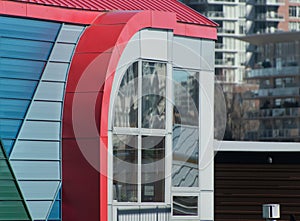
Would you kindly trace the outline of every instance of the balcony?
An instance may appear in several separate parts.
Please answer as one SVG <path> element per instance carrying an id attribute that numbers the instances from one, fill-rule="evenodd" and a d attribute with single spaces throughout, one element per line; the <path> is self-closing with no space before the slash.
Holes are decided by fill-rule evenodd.
<path id="1" fill-rule="evenodd" d="M 217 28 L 217 30 L 218 34 L 225 35 L 235 35 L 235 30 L 233 29 Z"/>
<path id="2" fill-rule="evenodd" d="M 238 1 L 236 0 L 208 0 L 208 3 L 212 3 L 225 4 L 238 4 Z"/>
<path id="3" fill-rule="evenodd" d="M 250 111 L 246 113 L 245 119 L 251 120 L 265 118 L 263 119 L 270 118 L 300 118 L 300 108 L 298 107 L 292 107 L 288 108 L 279 108 L 269 109 L 265 109 Z"/>
<path id="4" fill-rule="evenodd" d="M 298 66 L 292 66 L 288 67 L 282 67 L 281 69 L 273 68 L 267 68 L 257 69 L 251 70 L 246 72 L 246 78 L 250 79 L 267 77 L 290 76 L 295 76 L 300 74 L 300 67 Z"/>
<path id="5" fill-rule="evenodd" d="M 292 129 L 268 129 L 264 130 L 252 131 L 247 132 L 246 136 L 246 140 L 287 140 L 298 138 L 299 140 L 300 135 L 300 131 L 298 128 L 294 128 Z"/>
<path id="6" fill-rule="evenodd" d="M 270 12 L 268 13 L 263 13 L 257 14 L 255 20 L 258 21 L 276 21 L 274 22 L 279 21 L 277 22 L 281 21 L 284 21 L 284 15 L 274 12 Z"/>
<path id="7" fill-rule="evenodd" d="M 205 16 L 213 19 L 220 18 L 224 18 L 224 12 L 220 11 L 211 11 L 204 13 Z"/>
<path id="8" fill-rule="evenodd" d="M 272 5 L 277 6 L 284 5 L 285 3 L 285 1 L 283 0 L 259 0 L 255 1 L 255 4 L 258 5 Z"/>
<path id="9" fill-rule="evenodd" d="M 287 97 L 292 96 L 292 97 L 300 95 L 300 87 L 287 87 L 285 88 L 279 88 L 265 89 L 261 89 L 253 91 L 252 91 L 245 96 L 245 99 L 253 99 L 269 97 Z"/>

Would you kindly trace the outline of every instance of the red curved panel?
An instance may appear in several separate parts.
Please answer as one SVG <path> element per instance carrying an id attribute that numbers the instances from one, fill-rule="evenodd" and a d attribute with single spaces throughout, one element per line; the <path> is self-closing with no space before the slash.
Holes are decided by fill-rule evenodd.
<path id="1" fill-rule="evenodd" d="M 140 30 L 148 27 L 170 29 L 174 30 L 176 26 L 176 16 L 174 13 L 145 11 L 135 11 L 133 12 L 112 12 L 99 16 L 91 26 L 85 31 L 80 40 L 74 55 L 68 77 L 64 108 L 63 129 L 62 171 L 63 177 L 63 221 L 70 221 L 84 220 L 95 221 L 107 221 L 107 173 L 108 115 L 111 91 L 113 81 L 116 68 L 121 55 L 127 43 L 134 34 Z M 155 13 L 155 17 L 159 16 L 162 20 L 152 19 Z"/>

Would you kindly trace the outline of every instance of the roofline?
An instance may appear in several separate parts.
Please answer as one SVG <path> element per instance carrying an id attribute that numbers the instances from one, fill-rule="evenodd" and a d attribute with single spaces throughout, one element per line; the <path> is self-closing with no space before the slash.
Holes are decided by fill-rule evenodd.
<path id="1" fill-rule="evenodd" d="M 2 15 L 24 17 L 38 19 L 56 21 L 76 24 L 87 25 L 91 25 L 99 15 L 107 13 L 105 12 L 95 11 L 81 10 L 75 9 L 65 8 L 54 6 L 42 5 L 29 3 L 10 1 L 5 0 L 0 2 L 0 14 Z M 192 37 L 203 38 L 214 40 L 218 39 L 217 38 L 217 31 L 216 27 L 202 25 L 190 23 L 185 23 L 177 21 L 174 30 L 174 34 L 176 35 Z"/>
<path id="2" fill-rule="evenodd" d="M 272 43 L 289 42 L 293 41 L 298 40 L 300 39 L 300 32 L 276 32 L 274 33 L 255 34 L 238 37 L 236 37 L 236 38 L 243 41 L 248 42 L 254 45 L 262 45 Z"/>

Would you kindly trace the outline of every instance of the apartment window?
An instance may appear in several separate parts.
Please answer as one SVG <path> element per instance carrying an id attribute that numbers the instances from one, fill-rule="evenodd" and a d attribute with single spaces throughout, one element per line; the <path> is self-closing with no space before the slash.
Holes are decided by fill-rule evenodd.
<path id="1" fill-rule="evenodd" d="M 298 15 L 297 10 L 297 6 L 289 6 L 289 17 L 297 17 L 297 13 Z"/>
<path id="2" fill-rule="evenodd" d="M 121 202 L 165 202 L 165 139 L 166 133 L 165 128 L 166 98 L 166 63 L 147 61 L 137 61 L 129 67 L 122 78 L 114 106 L 114 123 L 112 139 L 113 149 L 113 188 L 114 200 Z"/>

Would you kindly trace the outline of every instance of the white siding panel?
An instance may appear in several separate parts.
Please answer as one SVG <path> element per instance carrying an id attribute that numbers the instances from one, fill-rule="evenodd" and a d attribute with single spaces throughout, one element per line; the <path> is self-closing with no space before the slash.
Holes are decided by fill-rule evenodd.
<path id="1" fill-rule="evenodd" d="M 38 87 L 35 97 L 36 100 L 48 100 L 57 101 L 61 101 L 63 100 L 64 84 L 64 83 L 45 82 L 41 82 Z"/>
<path id="2" fill-rule="evenodd" d="M 57 190 L 59 186 L 59 181 L 40 181 L 36 182 L 30 181 L 20 181 L 19 184 L 25 200 L 48 200 L 52 201 L 55 200 L 55 195 Z"/>
<path id="3" fill-rule="evenodd" d="M 201 41 L 200 39 L 196 39 L 183 37 L 174 36 L 173 47 L 173 60 L 174 66 L 178 67 L 189 68 L 200 69 L 201 64 L 200 63 L 201 58 L 200 57 Z"/>
<path id="4" fill-rule="evenodd" d="M 27 119 L 32 120 L 52 120 L 57 121 L 61 120 L 61 112 L 62 104 L 58 102 L 46 102 L 34 101 L 31 106 L 28 114 Z"/>
<path id="5" fill-rule="evenodd" d="M 201 70 L 205 70 L 214 71 L 215 58 L 215 54 L 213 53 L 215 46 L 215 45 L 214 41 L 208 40 L 202 40 L 201 57 Z"/>
<path id="6" fill-rule="evenodd" d="M 60 163 L 58 162 L 51 162 L 31 161 L 17 161 L 11 160 L 11 164 L 16 176 L 19 180 L 59 180 L 60 178 Z"/>
<path id="7" fill-rule="evenodd" d="M 212 192 L 201 192 L 200 195 L 200 220 L 207 220 L 205 221 L 213 220 L 214 218 L 214 193 Z"/>
<path id="8" fill-rule="evenodd" d="M 64 24 L 62 27 L 57 40 L 58 42 L 71 43 L 76 43 L 78 39 L 84 28 L 85 27 L 79 26 Z"/>
<path id="9" fill-rule="evenodd" d="M 27 205 L 31 215 L 34 220 L 45 220 L 52 203 L 51 201 L 27 201 Z"/>
<path id="10" fill-rule="evenodd" d="M 142 58 L 160 60 L 167 61 L 168 55 L 168 32 L 164 31 L 152 30 L 147 30 L 147 29 L 141 31 L 141 54 Z"/>
<path id="11" fill-rule="evenodd" d="M 16 143 L 12 153 L 11 154 L 10 159 L 12 160 L 16 159 L 21 160 L 56 160 L 60 159 L 60 155 L 59 150 L 60 143 L 58 142 L 37 141 L 22 141 L 18 140 Z"/>
<path id="12" fill-rule="evenodd" d="M 52 52 L 49 59 L 51 61 L 66 62 L 70 62 L 73 52 L 75 45 L 72 44 L 58 43 L 54 45 Z"/>
<path id="13" fill-rule="evenodd" d="M 69 64 L 67 63 L 61 63 L 53 62 L 49 62 L 46 67 L 43 74 L 42 78 L 43 80 L 58 81 L 65 81 L 66 79 L 67 73 L 69 66 Z"/>
<path id="14" fill-rule="evenodd" d="M 60 123 L 58 122 L 51 122 L 33 121 L 25 121 L 18 138 L 21 139 L 40 140 L 51 140 L 56 141 L 60 140 Z"/>

